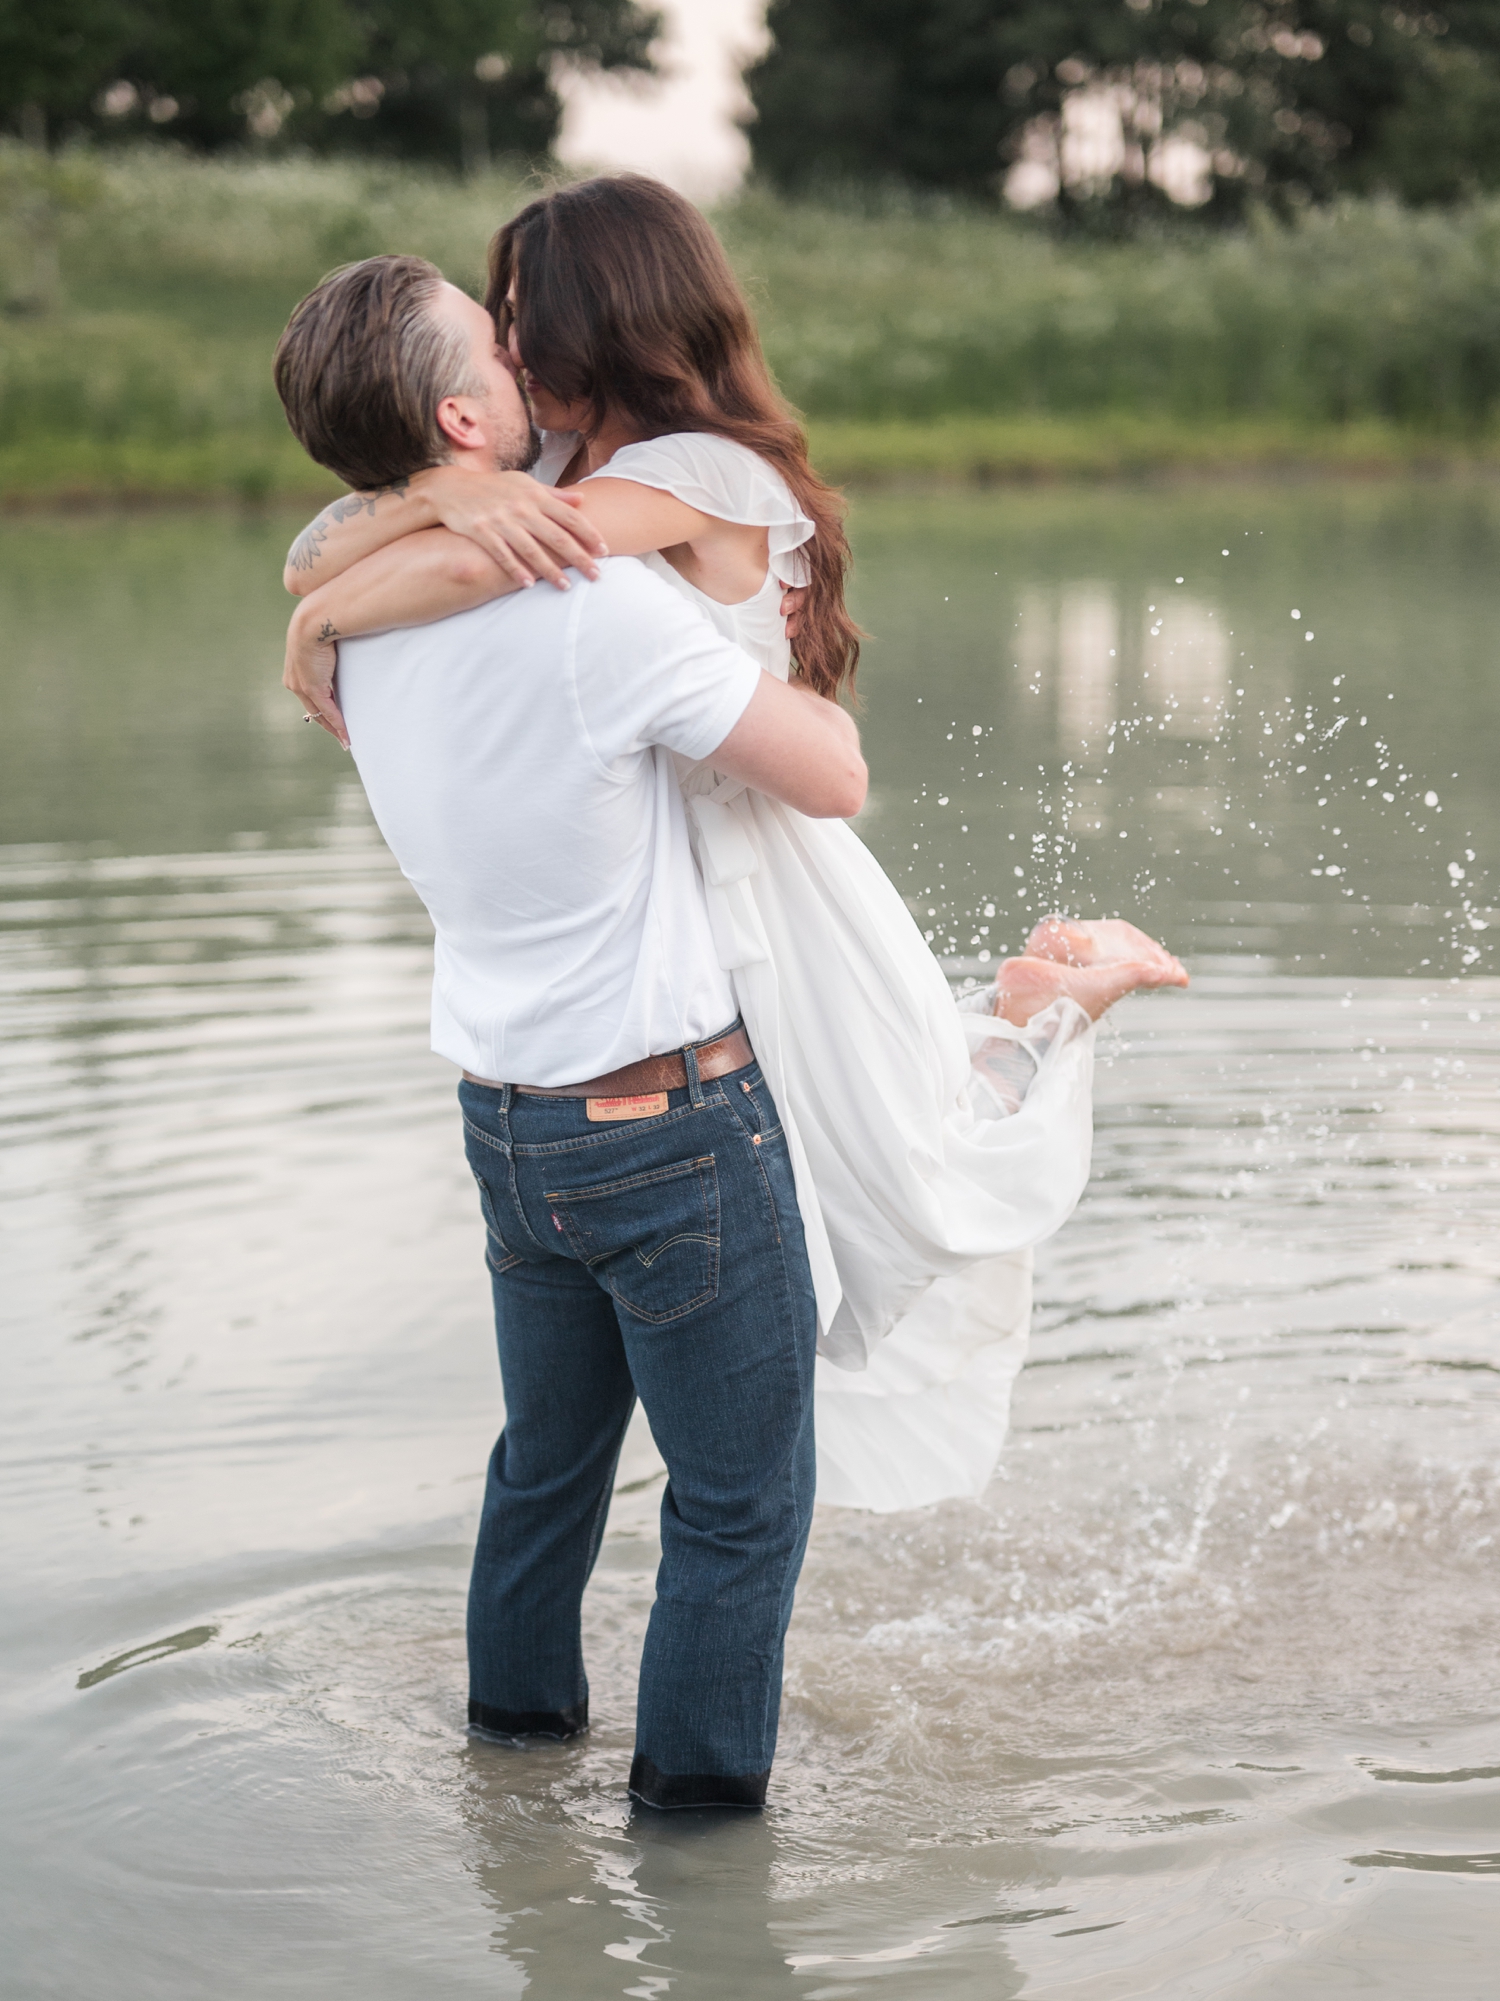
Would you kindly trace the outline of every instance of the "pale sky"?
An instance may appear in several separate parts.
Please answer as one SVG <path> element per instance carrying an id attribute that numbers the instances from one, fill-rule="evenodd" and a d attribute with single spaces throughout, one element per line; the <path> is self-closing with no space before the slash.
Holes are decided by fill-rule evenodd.
<path id="1" fill-rule="evenodd" d="M 582 167 L 634 168 L 660 178 L 696 200 L 712 199 L 738 185 L 748 162 L 748 147 L 733 118 L 746 101 L 738 74 L 740 63 L 763 47 L 765 0 L 657 0 L 666 19 L 666 32 L 655 53 L 662 76 L 657 82 L 637 84 L 603 78 L 570 78 L 561 83 L 566 113 L 557 151 L 563 159 Z"/>

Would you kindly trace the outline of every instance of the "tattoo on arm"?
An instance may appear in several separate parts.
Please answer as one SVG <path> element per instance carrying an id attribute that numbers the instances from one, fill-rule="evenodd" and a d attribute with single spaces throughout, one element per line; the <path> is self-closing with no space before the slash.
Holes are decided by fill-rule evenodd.
<path id="1" fill-rule="evenodd" d="M 323 514 L 319 514 L 295 539 L 288 556 L 288 567 L 297 572 L 310 571 L 314 565 L 328 531 L 325 520 L 328 509 Z"/>
<path id="2" fill-rule="evenodd" d="M 328 643 L 337 639 L 340 635 L 331 620 L 325 619 L 316 636 L 317 643 Z"/>
<path id="3" fill-rule="evenodd" d="M 296 538 L 288 557 L 289 567 L 298 572 L 310 571 L 314 567 L 331 528 L 362 513 L 374 517 L 379 498 L 390 495 L 403 496 L 409 488 L 409 479 L 403 477 L 386 486 L 369 493 L 354 492 L 344 496 L 323 510 Z"/>

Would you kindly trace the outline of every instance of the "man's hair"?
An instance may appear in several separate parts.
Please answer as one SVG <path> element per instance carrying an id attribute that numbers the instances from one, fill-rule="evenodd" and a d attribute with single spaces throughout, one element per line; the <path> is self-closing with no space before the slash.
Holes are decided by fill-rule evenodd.
<path id="1" fill-rule="evenodd" d="M 444 279 L 435 265 L 414 256 L 373 257 L 331 273 L 297 306 L 277 346 L 274 365 L 275 382 L 291 428 L 310 456 L 359 491 L 390 486 L 450 457 L 451 447 L 435 418 L 438 403 L 448 395 L 484 396 L 487 387 L 471 368 L 468 342 L 461 328 L 436 319 L 433 308 Z"/>

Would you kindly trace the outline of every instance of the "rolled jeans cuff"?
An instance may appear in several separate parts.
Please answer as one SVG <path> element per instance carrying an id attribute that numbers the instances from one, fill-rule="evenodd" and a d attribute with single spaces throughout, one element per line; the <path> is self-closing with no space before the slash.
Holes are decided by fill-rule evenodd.
<path id="1" fill-rule="evenodd" d="M 503 1738 L 542 1737 L 562 1741 L 588 1731 L 588 1700 L 562 1711 L 519 1712 L 494 1708 L 471 1698 L 468 1703 L 468 1721 L 472 1728 Z"/>
<path id="2" fill-rule="evenodd" d="M 770 1771 L 742 1775 L 678 1774 L 662 1773 L 649 1758 L 637 1753 L 632 1762 L 628 1788 L 631 1795 L 645 1804 L 663 1810 L 709 1806 L 729 1806 L 757 1809 L 764 1806 Z"/>

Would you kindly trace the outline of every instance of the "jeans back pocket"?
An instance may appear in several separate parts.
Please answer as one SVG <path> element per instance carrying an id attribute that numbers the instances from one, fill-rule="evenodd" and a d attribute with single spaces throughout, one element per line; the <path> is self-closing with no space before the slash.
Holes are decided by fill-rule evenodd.
<path id="1" fill-rule="evenodd" d="M 715 1158 L 707 1154 L 603 1182 L 544 1192 L 554 1222 L 576 1256 L 592 1270 L 622 1307 L 638 1318 L 651 1323 L 669 1322 L 711 1302 L 717 1295 L 719 1278 L 720 1204 Z"/>

